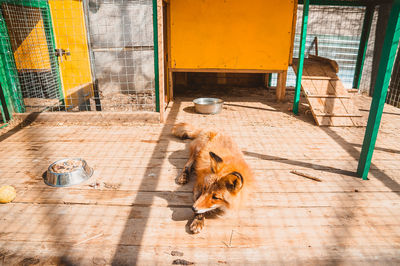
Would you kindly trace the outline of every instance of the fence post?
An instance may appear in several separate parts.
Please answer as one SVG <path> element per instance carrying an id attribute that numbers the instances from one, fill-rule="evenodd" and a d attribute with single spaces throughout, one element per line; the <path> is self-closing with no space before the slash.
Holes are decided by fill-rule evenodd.
<path id="1" fill-rule="evenodd" d="M 160 105 L 159 84 L 159 78 L 158 53 L 158 31 L 157 10 L 157 0 L 153 0 L 152 2 L 153 6 L 153 32 L 154 52 L 154 73 L 155 77 L 154 78 L 155 86 L 155 90 L 156 112 L 160 112 Z"/>
<path id="2" fill-rule="evenodd" d="M 375 85 L 374 92 L 371 104 L 368 121 L 357 170 L 357 174 L 366 181 L 370 167 L 373 153 L 376 141 L 381 119 L 384 105 L 391 76 L 394 61 L 400 36 L 400 22 L 399 18 L 400 6 L 400 0 L 394 0 L 390 13 L 387 25 L 378 71 L 378 76 Z"/>
<path id="3" fill-rule="evenodd" d="M 372 23 L 375 6 L 373 5 L 368 5 L 366 8 L 364 19 L 361 36 L 360 41 L 357 58 L 355 72 L 353 82 L 353 88 L 359 89 L 360 84 L 361 80 L 362 72 L 367 50 L 368 44 L 368 40 Z"/>
<path id="4" fill-rule="evenodd" d="M 304 57 L 305 47 L 307 32 L 308 14 L 309 10 L 309 0 L 304 0 L 303 10 L 302 23 L 301 34 L 300 43 L 299 54 L 298 67 L 296 81 L 295 93 L 293 107 L 293 112 L 294 114 L 298 114 L 298 109 L 300 96 L 301 84 L 302 76 L 304 61 Z"/>

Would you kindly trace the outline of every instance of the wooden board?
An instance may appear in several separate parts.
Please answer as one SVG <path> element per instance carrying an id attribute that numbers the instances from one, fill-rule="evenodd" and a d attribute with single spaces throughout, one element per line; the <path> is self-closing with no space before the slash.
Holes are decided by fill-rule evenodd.
<path id="1" fill-rule="evenodd" d="M 63 49 L 71 54 L 58 57 L 58 61 L 59 65 L 66 107 L 78 106 L 82 101 L 87 100 L 93 96 L 93 91 L 91 71 L 86 29 L 83 6 L 83 1 L 66 1 L 50 0 L 49 2 L 53 25 L 54 29 L 56 49 Z M 80 95 L 76 95 L 76 90 L 84 85 L 87 85 Z"/>
<path id="2" fill-rule="evenodd" d="M 289 55 L 292 49 L 295 18 L 294 14 L 296 10 L 297 1 L 289 0 L 251 0 L 247 1 L 235 0 L 205 0 L 201 1 L 171 0 L 170 5 L 171 19 L 170 23 L 171 65 L 173 69 L 216 69 L 245 70 L 287 70 L 290 61 Z"/>
<path id="3" fill-rule="evenodd" d="M 302 82 L 302 87 L 314 118 L 315 122 L 320 126 L 363 126 L 360 120 L 361 115 L 355 106 L 351 97 L 336 74 L 338 69 L 335 61 L 321 57 L 314 56 L 311 58 L 305 59 L 304 64 Z M 296 74 L 297 72 L 298 59 L 294 59 L 294 62 L 292 66 Z"/>

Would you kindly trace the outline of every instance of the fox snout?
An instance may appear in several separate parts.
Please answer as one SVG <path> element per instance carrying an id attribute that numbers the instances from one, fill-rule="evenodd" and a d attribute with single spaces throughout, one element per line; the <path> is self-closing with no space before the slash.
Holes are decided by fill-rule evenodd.
<path id="1" fill-rule="evenodd" d="M 213 202 L 212 197 L 211 195 L 201 195 L 197 201 L 193 204 L 192 209 L 193 210 L 195 214 L 200 214 L 208 212 L 215 209 L 219 207 L 219 204 L 216 204 L 216 202 Z"/>

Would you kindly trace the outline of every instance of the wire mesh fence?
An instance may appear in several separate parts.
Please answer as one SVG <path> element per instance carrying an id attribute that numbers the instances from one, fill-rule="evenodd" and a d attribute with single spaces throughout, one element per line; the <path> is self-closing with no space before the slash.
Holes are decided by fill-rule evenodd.
<path id="1" fill-rule="evenodd" d="M 22 93 L 22 95 L 28 106 L 33 98 L 53 99 L 57 100 L 60 96 L 60 86 L 57 75 L 51 70 L 55 67 L 54 48 L 51 42 L 46 37 L 46 31 L 49 31 L 47 18 L 43 16 L 40 8 L 13 5 L 7 4 L 2 5 L 3 14 L 8 30 L 11 45 Z"/>
<path id="2" fill-rule="evenodd" d="M 8 62 L 3 68 L 3 79 L 11 82 L 7 89 L 15 98 L 14 102 L 18 102 L 29 111 L 57 110 L 74 111 L 88 111 L 92 110 L 117 111 L 155 110 L 154 69 L 152 15 L 152 0 L 91 0 L 85 1 L 63 0 L 34 0 L 30 1 L 4 0 L 0 2 L 2 28 L 1 35 L 3 61 Z"/>
<path id="3" fill-rule="evenodd" d="M 338 76 L 346 88 L 352 88 L 354 75 L 356 66 L 356 62 L 362 29 L 366 8 L 354 6 L 325 6 L 311 5 L 309 9 L 306 44 L 306 55 L 311 54 L 315 55 L 318 49 L 318 55 L 324 57 L 337 61 L 339 68 Z M 377 17 L 377 7 L 374 13 L 362 75 L 360 90 L 369 90 L 374 44 L 374 40 Z M 297 14 L 296 30 L 294 44 L 293 56 L 298 58 L 302 22 L 303 6 L 299 4 Z M 287 86 L 295 86 L 296 77 L 292 69 L 288 69 Z M 272 81 L 272 86 L 276 85 L 276 74 Z"/>
<path id="4" fill-rule="evenodd" d="M 397 52 L 396 58 L 392 72 L 390 83 L 388 88 L 388 92 L 386 100 L 386 104 L 387 103 L 396 107 L 400 108 L 400 63 L 399 48 Z"/>
<path id="5" fill-rule="evenodd" d="M 95 70 L 95 76 L 98 81 L 102 110 L 119 111 L 141 110 L 154 111 L 155 107 L 154 72 L 154 59 L 152 13 L 152 1 L 148 0 L 134 0 L 128 1 L 114 0 L 93 0 L 89 2 L 87 12 L 91 49 L 93 53 L 93 62 Z"/>

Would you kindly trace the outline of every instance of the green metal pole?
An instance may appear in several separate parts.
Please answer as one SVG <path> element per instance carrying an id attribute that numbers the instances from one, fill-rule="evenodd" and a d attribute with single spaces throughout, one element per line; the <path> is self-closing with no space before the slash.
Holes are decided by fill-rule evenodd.
<path id="1" fill-rule="evenodd" d="M 377 78 L 376 82 L 367 125 L 361 152 L 357 170 L 357 174 L 366 181 L 370 167 L 373 153 L 376 141 L 381 119 L 390 79 L 400 36 L 400 22 L 399 18 L 400 8 L 400 0 L 394 0 L 389 17 L 383 46 L 380 59 Z"/>
<path id="2" fill-rule="evenodd" d="M 154 54 L 154 73 L 155 77 L 154 78 L 155 84 L 155 88 L 156 108 L 156 112 L 160 112 L 160 105 L 159 98 L 160 100 L 159 89 L 159 73 L 158 56 L 159 58 L 158 51 L 158 32 L 157 11 L 157 0 L 153 0 L 153 26 Z"/>
<path id="3" fill-rule="evenodd" d="M 7 121 L 4 109 L 1 102 L 0 103 L 0 110 L 3 122 L 4 123 L 8 122 Z"/>
<path id="4" fill-rule="evenodd" d="M 268 87 L 271 87 L 272 81 L 272 73 L 269 73 L 268 80 Z"/>
<path id="5" fill-rule="evenodd" d="M 301 34 L 299 52 L 299 57 L 297 71 L 296 84 L 294 100 L 293 107 L 293 113 L 297 115 L 298 113 L 298 109 L 300 96 L 301 84 L 302 76 L 304 61 L 305 46 L 307 33 L 308 13 L 309 11 L 309 0 L 304 0 L 303 10 L 302 23 Z"/>
<path id="6" fill-rule="evenodd" d="M 368 44 L 368 40 L 372 23 L 375 5 L 369 5 L 366 9 L 363 25 L 359 46 L 355 72 L 353 82 L 353 88 L 359 89 L 362 73 L 364 63 Z"/>
<path id="7" fill-rule="evenodd" d="M 0 13 L 0 75 L 0 80 L 3 86 L 3 91 L 8 111 L 12 118 L 12 113 L 16 112 L 18 113 L 25 112 L 25 107 L 23 101 L 21 89 L 19 81 L 18 74 L 11 46 L 7 27 L 4 19 L 1 12 Z"/>

